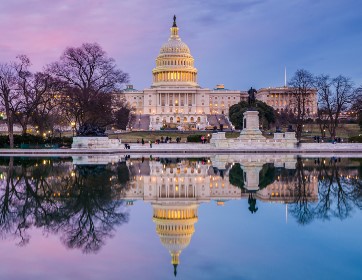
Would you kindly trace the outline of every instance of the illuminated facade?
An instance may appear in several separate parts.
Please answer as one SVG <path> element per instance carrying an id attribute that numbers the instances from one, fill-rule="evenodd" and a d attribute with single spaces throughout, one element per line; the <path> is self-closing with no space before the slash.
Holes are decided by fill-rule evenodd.
<path id="1" fill-rule="evenodd" d="M 135 117 L 135 122 L 131 126 L 135 129 L 143 129 L 158 130 L 164 126 L 182 129 L 204 129 L 211 125 L 218 125 L 220 117 L 215 119 L 215 115 L 221 115 L 226 126 L 230 125 L 227 119 L 229 108 L 233 105 L 238 103 L 243 98 L 247 99 L 247 93 L 236 90 L 229 90 L 225 89 L 224 85 L 218 85 L 212 90 L 200 87 L 197 81 L 197 70 L 194 66 L 194 60 L 189 48 L 181 39 L 179 35 L 179 29 L 176 24 L 176 18 L 174 18 L 170 36 L 167 42 L 162 45 L 160 52 L 156 59 L 156 66 L 152 71 L 153 81 L 151 87 L 141 91 L 134 90 L 132 85 L 128 85 L 121 95 L 129 104 Z"/>
<path id="2" fill-rule="evenodd" d="M 295 97 L 293 97 L 293 89 L 288 87 L 271 87 L 267 88 L 263 88 L 258 90 L 256 97 L 258 100 L 262 101 L 272 107 L 278 112 L 280 113 L 284 111 L 295 113 L 296 111 Z M 317 89 L 311 89 L 306 99 L 306 109 L 307 113 L 311 118 L 315 118 L 317 114 Z"/>
<path id="3" fill-rule="evenodd" d="M 131 84 L 118 96 L 126 101 L 132 109 L 134 118 L 129 124 L 129 129 L 148 130 L 158 130 L 162 127 L 168 127 L 177 128 L 181 130 L 202 129 L 223 124 L 225 128 L 232 128 L 228 118 L 230 106 L 247 100 L 248 95 L 246 91 L 224 89 L 224 84 L 219 84 L 213 89 L 203 88 L 198 85 L 197 77 L 198 72 L 194 65 L 194 59 L 188 46 L 181 39 L 179 35 L 179 29 L 176 24 L 176 18 L 174 18 L 169 39 L 162 46 L 156 60 L 156 65 L 152 72 L 152 86 L 142 91 L 135 90 Z M 266 103 L 279 112 L 286 109 L 294 111 L 294 107 L 290 92 L 290 88 L 286 87 L 278 88 L 263 88 L 258 91 L 256 98 Z M 317 94 L 315 90 L 311 90 L 311 94 L 306 107 L 312 118 L 317 112 Z"/>

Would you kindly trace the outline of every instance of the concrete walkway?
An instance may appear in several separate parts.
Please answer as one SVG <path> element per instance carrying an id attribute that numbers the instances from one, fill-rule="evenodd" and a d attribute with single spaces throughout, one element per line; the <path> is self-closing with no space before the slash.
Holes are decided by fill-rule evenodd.
<path id="1" fill-rule="evenodd" d="M 215 154 L 248 153 L 281 153 L 304 154 L 339 153 L 337 154 L 358 154 L 362 156 L 362 144 L 358 143 L 341 143 L 337 144 L 325 143 L 305 143 L 295 148 L 256 148 L 252 146 L 247 146 L 244 148 L 239 148 L 235 149 L 231 148 L 215 148 L 209 144 L 189 143 L 171 143 L 169 144 L 153 144 L 151 149 L 149 144 L 130 144 L 130 149 L 48 149 L 0 149 L 0 156 L 13 155 L 40 155 L 49 155 L 72 155 L 113 154 L 181 154 L 185 155 L 200 154 L 206 155 Z"/>

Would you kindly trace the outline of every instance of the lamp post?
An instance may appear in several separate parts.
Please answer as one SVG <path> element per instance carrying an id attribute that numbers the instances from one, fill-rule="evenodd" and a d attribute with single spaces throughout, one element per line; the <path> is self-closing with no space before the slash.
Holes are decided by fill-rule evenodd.
<path id="1" fill-rule="evenodd" d="M 76 123 L 73 121 L 72 123 L 71 121 L 72 133 L 72 134 L 74 138 L 75 127 Z"/>

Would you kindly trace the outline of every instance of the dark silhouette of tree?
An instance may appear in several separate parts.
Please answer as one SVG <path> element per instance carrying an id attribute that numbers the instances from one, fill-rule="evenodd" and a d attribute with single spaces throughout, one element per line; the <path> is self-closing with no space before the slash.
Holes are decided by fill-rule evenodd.
<path id="1" fill-rule="evenodd" d="M 314 78 L 312 74 L 306 70 L 302 69 L 298 69 L 289 82 L 290 89 L 289 93 L 291 96 L 291 102 L 290 107 L 294 109 L 294 117 L 296 125 L 296 136 L 299 142 L 302 134 L 303 126 L 311 116 L 310 115 L 309 106 L 313 103 Z"/>
<path id="2" fill-rule="evenodd" d="M 63 242 L 68 248 L 80 248 L 84 253 L 97 252 L 104 243 L 106 238 L 112 237 L 116 226 L 128 221 L 128 213 L 123 212 L 120 185 L 113 182 L 112 177 L 118 181 L 118 176 L 110 166 L 78 166 L 72 171 L 72 165 L 68 163 L 51 159 L 19 159 L 14 168 L 14 159 L 10 159 L 5 185 L 0 188 L 0 227 L 2 235 L 12 235 L 20 239 L 19 244 L 24 246 L 31 239 L 27 232 L 33 226 L 42 228 L 44 232 L 60 234 Z M 123 184 L 126 184 L 127 174 L 123 174 Z M 123 173 L 127 173 L 123 168 Z"/>
<path id="3" fill-rule="evenodd" d="M 244 172 L 242 169 L 240 164 L 239 163 L 235 163 L 229 172 L 229 182 L 233 185 L 238 187 L 241 189 L 245 188 L 244 187 Z"/>
<path id="4" fill-rule="evenodd" d="M 104 166 L 80 166 L 78 165 L 75 170 L 75 174 L 72 188 L 70 191 L 69 198 L 63 199 L 63 204 L 61 208 L 63 215 L 62 221 L 57 225 L 56 232 L 60 231 L 62 235 L 61 239 L 67 247 L 81 249 L 84 253 L 97 252 L 104 244 L 106 238 L 112 237 L 114 230 L 114 226 L 123 224 L 128 221 L 128 213 L 123 213 L 121 207 L 123 203 L 117 196 L 116 189 L 112 188 L 110 179 L 114 174 Z"/>
<path id="5" fill-rule="evenodd" d="M 115 124 L 118 129 L 126 130 L 128 122 L 129 122 L 130 110 L 129 108 L 124 105 L 123 105 L 119 108 L 121 109 L 116 110 L 114 114 L 115 114 Z"/>
<path id="6" fill-rule="evenodd" d="M 311 191 L 308 187 L 311 177 L 310 179 L 311 174 L 305 169 L 302 158 L 298 157 L 297 159 L 295 177 L 293 178 L 293 182 L 290 187 L 290 191 L 294 194 L 294 200 L 289 209 L 290 213 L 296 218 L 298 223 L 304 225 L 308 224 L 312 222 L 314 218 L 314 211 L 311 199 Z"/>
<path id="7" fill-rule="evenodd" d="M 1 107 L 5 109 L 6 121 L 8 128 L 8 132 L 10 145 L 10 149 L 14 147 L 14 116 L 20 101 L 19 94 L 16 88 L 16 73 L 14 65 L 14 62 L 10 63 L 0 63 L 0 103 Z"/>
<path id="8" fill-rule="evenodd" d="M 360 203 L 359 199 L 354 198 L 354 193 L 359 193 L 361 189 L 358 184 L 353 184 L 348 175 L 344 176 L 341 174 L 349 174 L 349 170 L 338 162 L 335 157 L 328 159 L 323 159 L 318 166 L 319 192 L 319 200 L 315 211 L 316 211 L 315 215 L 320 219 L 329 220 L 333 217 L 343 220 L 350 216 L 354 207 L 359 205 Z"/>
<path id="9" fill-rule="evenodd" d="M 269 163 L 263 165 L 262 169 L 259 173 L 259 188 L 262 189 L 266 187 L 274 182 L 276 177 L 276 171 L 274 165 L 275 164 Z"/>
<path id="10" fill-rule="evenodd" d="M 339 123 L 341 113 L 349 108 L 351 104 L 354 97 L 353 85 L 352 81 L 348 78 L 341 75 L 335 78 L 331 78 L 327 75 L 321 75 L 315 78 L 315 85 L 318 91 L 319 99 L 318 105 L 321 113 L 322 113 L 319 119 L 323 121 L 323 115 L 325 115 L 327 120 L 326 125 L 332 139 L 336 138 L 336 129 Z"/>
<path id="11" fill-rule="evenodd" d="M 271 124 L 275 122 L 276 118 L 274 109 L 272 107 L 261 101 L 257 100 L 255 109 L 259 112 L 259 119 L 261 124 L 269 129 Z M 230 107 L 229 112 L 229 116 L 230 120 L 237 130 L 238 129 L 242 129 L 243 127 L 243 114 L 248 110 L 249 106 L 247 102 L 243 101 L 240 102 Z"/>
<path id="12" fill-rule="evenodd" d="M 79 47 L 70 47 L 66 49 L 58 61 L 51 64 L 47 67 L 47 72 L 57 79 L 63 82 L 63 88 L 60 99 L 62 108 L 69 122 L 74 121 L 80 126 L 86 123 L 102 126 L 109 124 L 113 122 L 112 113 L 112 98 L 111 94 L 121 89 L 122 85 L 128 81 L 128 74 L 123 72 L 117 68 L 113 59 L 108 57 L 104 50 L 98 44 L 86 43 Z"/>

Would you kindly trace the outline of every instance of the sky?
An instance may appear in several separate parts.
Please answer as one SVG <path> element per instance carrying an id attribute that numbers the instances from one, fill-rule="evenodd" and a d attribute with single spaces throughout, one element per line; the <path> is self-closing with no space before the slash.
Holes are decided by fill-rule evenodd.
<path id="1" fill-rule="evenodd" d="M 287 68 L 287 76 L 289 80 L 297 69 L 305 69 L 315 74 L 343 75 L 352 79 L 356 86 L 362 86 L 362 0 L 356 0 L 183 0 L 45 0 L 0 0 L 0 63 L 12 61 L 20 54 L 27 54 L 32 61 L 32 71 L 41 71 L 45 65 L 58 60 L 65 48 L 71 46 L 76 47 L 86 42 L 96 42 L 116 61 L 118 68 L 130 74 L 130 82 L 137 89 L 141 90 L 150 86 L 152 82 L 152 70 L 155 66 L 155 60 L 163 43 L 168 40 L 173 15 L 176 14 L 180 37 L 188 45 L 195 60 L 195 66 L 198 70 L 198 82 L 201 87 L 212 88 L 221 83 L 228 89 L 245 90 L 251 87 L 258 88 L 284 85 L 284 69 Z"/>

